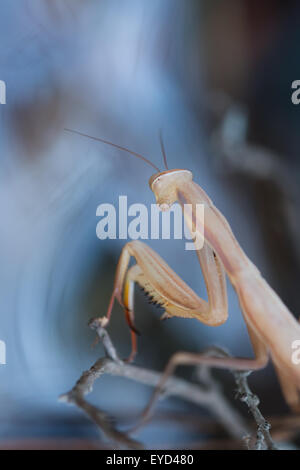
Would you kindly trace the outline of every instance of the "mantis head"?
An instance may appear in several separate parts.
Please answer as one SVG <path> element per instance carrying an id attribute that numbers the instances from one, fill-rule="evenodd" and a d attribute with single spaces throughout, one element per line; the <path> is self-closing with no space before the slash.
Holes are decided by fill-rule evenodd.
<path id="1" fill-rule="evenodd" d="M 167 159 L 164 146 L 161 131 L 160 134 L 160 142 L 166 171 L 161 172 L 159 168 L 148 159 L 142 155 L 135 152 L 129 149 L 98 137 L 91 136 L 81 132 L 65 128 L 65 130 L 93 140 L 98 141 L 116 148 L 128 153 L 142 160 L 156 170 L 157 172 L 150 178 L 149 183 L 151 189 L 154 193 L 157 203 L 162 211 L 166 211 L 170 209 L 172 205 L 177 199 L 177 189 L 180 184 L 192 181 L 193 176 L 190 171 L 182 169 L 177 169 L 169 170 L 167 163 Z"/>
<path id="2" fill-rule="evenodd" d="M 174 169 L 156 173 L 152 175 L 149 181 L 149 185 L 155 196 L 157 203 L 162 211 L 166 211 L 170 209 L 172 205 L 177 199 L 177 189 L 180 184 L 191 182 L 193 177 L 192 174 L 189 170 L 179 169 Z"/>

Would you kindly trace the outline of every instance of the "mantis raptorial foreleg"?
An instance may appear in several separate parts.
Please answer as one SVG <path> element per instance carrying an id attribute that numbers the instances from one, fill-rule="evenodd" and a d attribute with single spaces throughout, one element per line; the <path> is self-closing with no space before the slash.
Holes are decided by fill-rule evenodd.
<path id="1" fill-rule="evenodd" d="M 124 308 L 127 320 L 131 328 L 132 342 L 132 351 L 129 359 L 132 360 L 136 352 L 136 329 L 134 325 L 134 284 L 137 283 L 151 298 L 152 302 L 162 306 L 165 310 L 165 317 L 178 316 L 188 318 L 196 318 L 211 326 L 217 326 L 225 322 L 228 316 L 227 296 L 225 274 L 219 258 L 205 242 L 202 249 L 197 252 L 207 289 L 208 297 L 208 302 L 198 297 L 195 293 L 165 262 L 161 257 L 145 244 L 139 241 L 133 241 L 125 245 L 120 256 L 116 272 L 114 287 L 107 314 L 102 321 L 105 326 L 110 318 L 115 297 Z M 137 264 L 128 269 L 131 256 L 135 258 Z"/>

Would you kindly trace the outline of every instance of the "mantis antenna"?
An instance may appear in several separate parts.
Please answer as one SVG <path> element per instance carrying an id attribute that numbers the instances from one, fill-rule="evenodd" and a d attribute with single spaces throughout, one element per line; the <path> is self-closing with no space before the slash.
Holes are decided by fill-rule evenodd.
<path id="1" fill-rule="evenodd" d="M 152 167 L 157 171 L 160 172 L 160 169 L 149 160 L 145 157 L 135 152 L 130 150 L 125 147 L 118 145 L 104 139 L 88 135 L 72 129 L 64 128 L 64 130 L 72 133 L 77 134 L 90 139 L 101 142 L 119 149 L 139 158 L 148 164 Z"/>
<path id="2" fill-rule="evenodd" d="M 159 136 L 160 140 L 161 149 L 163 157 L 164 163 L 166 170 L 169 170 L 167 162 L 167 160 L 164 144 L 162 135 L 162 131 L 160 130 Z"/>

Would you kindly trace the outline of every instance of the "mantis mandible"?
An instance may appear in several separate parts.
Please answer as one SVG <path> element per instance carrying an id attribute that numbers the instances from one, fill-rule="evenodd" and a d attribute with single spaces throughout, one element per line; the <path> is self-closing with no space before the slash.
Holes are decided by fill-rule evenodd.
<path id="1" fill-rule="evenodd" d="M 196 251 L 207 289 L 208 302 L 201 298 L 176 274 L 160 256 L 143 242 L 137 240 L 129 242 L 123 247 L 117 266 L 113 290 L 106 316 L 101 318 L 104 328 L 109 323 L 115 299 L 124 307 L 126 318 L 131 329 L 132 349 L 130 360 L 134 358 L 136 351 L 136 330 L 134 324 L 134 285 L 137 284 L 150 295 L 154 303 L 160 304 L 165 310 L 164 317 L 174 317 L 195 318 L 208 326 L 217 326 L 223 324 L 228 316 L 228 308 L 225 275 L 227 275 L 237 294 L 254 352 L 254 358 L 214 357 L 193 353 L 179 352 L 172 356 L 154 396 L 155 399 L 167 379 L 178 365 L 202 365 L 234 370 L 257 370 L 266 366 L 271 356 L 287 403 L 296 411 L 300 412 L 300 364 L 295 364 L 292 360 L 292 344 L 300 338 L 300 325 L 279 297 L 264 279 L 257 268 L 248 258 L 235 238 L 228 222 L 202 188 L 194 182 L 192 172 L 185 169 L 168 169 L 162 138 L 161 144 L 166 170 L 162 172 L 151 162 L 143 156 L 111 142 L 74 131 L 70 131 L 111 145 L 142 159 L 157 171 L 149 180 L 149 185 L 155 196 L 157 203 L 162 210 L 169 210 L 176 201 L 182 206 L 189 204 L 191 209 L 184 214 L 188 227 L 194 232 L 200 229 L 204 237 L 204 244 L 202 249 Z M 205 222 L 196 220 L 196 204 L 204 204 Z M 136 264 L 129 267 L 131 257 L 135 258 Z"/>

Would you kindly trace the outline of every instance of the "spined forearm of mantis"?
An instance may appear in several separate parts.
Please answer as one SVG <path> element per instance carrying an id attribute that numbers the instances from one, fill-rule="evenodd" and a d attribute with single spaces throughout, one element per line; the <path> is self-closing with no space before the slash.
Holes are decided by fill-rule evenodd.
<path id="1" fill-rule="evenodd" d="M 170 359 L 161 382 L 152 399 L 153 404 L 168 377 L 179 364 L 203 364 L 209 366 L 237 370 L 256 370 L 265 367 L 270 357 L 275 366 L 285 399 L 294 410 L 300 412 L 300 365 L 292 361 L 293 343 L 300 340 L 300 325 L 277 295 L 263 278 L 258 270 L 246 255 L 235 238 L 228 223 L 201 187 L 195 183 L 191 172 L 183 169 L 161 171 L 145 158 L 122 147 L 116 146 L 138 157 L 155 167 L 157 171 L 148 181 L 158 204 L 162 210 L 169 210 L 176 201 L 184 208 L 185 219 L 191 231 L 200 237 L 204 237 L 203 247 L 196 251 L 207 288 L 208 301 L 201 299 L 167 264 L 160 256 L 144 243 L 137 241 L 131 241 L 124 246 L 117 267 L 113 291 L 106 316 L 102 320 L 103 327 L 109 323 L 115 298 L 124 308 L 127 320 L 131 328 L 132 348 L 130 360 L 134 358 L 136 351 L 136 330 L 134 326 L 134 286 L 136 282 L 154 301 L 165 309 L 164 317 L 176 317 L 195 318 L 206 325 L 217 326 L 225 322 L 228 314 L 225 274 L 227 274 L 238 296 L 241 309 L 248 330 L 254 353 L 254 358 L 211 357 L 205 355 L 182 352 L 177 353 Z M 204 220 L 197 220 L 196 204 L 204 204 Z M 136 264 L 129 268 L 130 257 L 135 258 Z M 93 138 L 109 144 L 116 145 L 101 139 Z M 163 155 L 166 164 L 165 152 L 162 144 Z"/>

